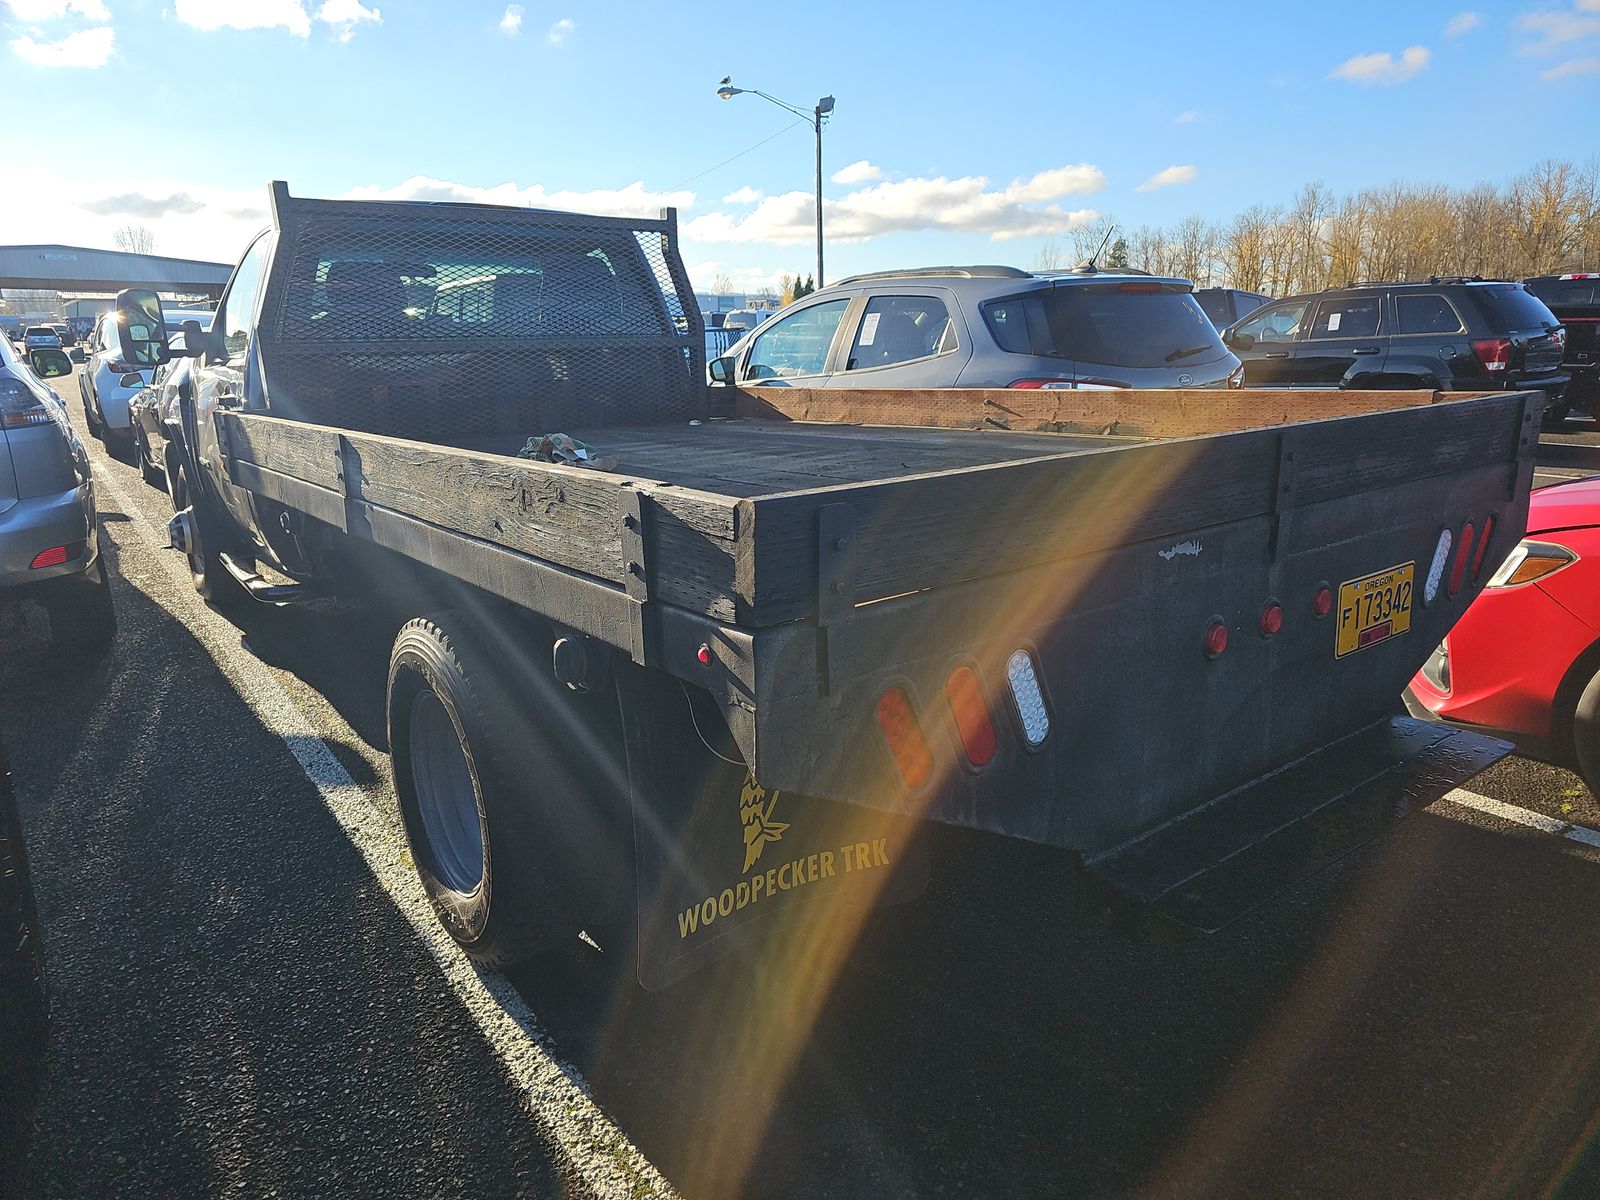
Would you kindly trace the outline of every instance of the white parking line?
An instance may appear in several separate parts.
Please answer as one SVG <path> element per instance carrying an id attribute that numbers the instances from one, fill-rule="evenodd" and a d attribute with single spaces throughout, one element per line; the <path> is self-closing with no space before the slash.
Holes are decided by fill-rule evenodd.
<path id="1" fill-rule="evenodd" d="M 1462 789 L 1455 789 L 1441 798 L 1457 805 L 1594 848 L 1600 849 L 1600 831 L 1562 821 L 1537 812 Z"/>
<path id="2" fill-rule="evenodd" d="M 475 969 L 440 926 L 410 866 L 405 846 L 266 665 L 240 646 L 235 628 L 213 613 L 194 593 L 185 561 L 152 532 L 137 506 L 103 463 L 96 463 L 96 482 L 164 565 L 173 582 L 175 605 L 185 622 L 262 723 L 285 744 L 391 900 L 403 914 L 506 1071 L 527 1110 L 565 1158 L 571 1171 L 597 1199 L 675 1197 L 672 1187 L 592 1100 L 578 1071 L 558 1060 L 531 1010 L 504 976 Z"/>

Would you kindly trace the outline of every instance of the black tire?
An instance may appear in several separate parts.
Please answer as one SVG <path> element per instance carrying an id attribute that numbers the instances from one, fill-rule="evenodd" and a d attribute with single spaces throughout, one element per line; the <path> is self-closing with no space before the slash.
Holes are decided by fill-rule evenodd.
<path id="1" fill-rule="evenodd" d="M 91 400 L 87 385 L 82 385 L 81 389 L 85 418 L 91 437 L 102 438 L 104 427 L 98 416 L 97 402 Z"/>
<path id="2" fill-rule="evenodd" d="M 1597 671 L 1580 694 L 1575 706 L 1572 725 L 1574 758 L 1578 772 L 1594 795 L 1600 798 L 1600 671 Z"/>
<path id="3" fill-rule="evenodd" d="M 1549 431 L 1557 431 L 1566 428 L 1571 409 L 1570 402 L 1564 398 L 1547 406 L 1542 417 L 1542 429 Z"/>
<path id="4" fill-rule="evenodd" d="M 60 657 L 80 663 L 97 662 L 104 658 L 116 638 L 117 624 L 106 560 L 102 551 L 90 569 L 79 576 L 53 580 L 54 590 L 44 602 L 50 621 L 51 646 Z"/>
<path id="5" fill-rule="evenodd" d="M 109 455 L 118 461 L 130 465 L 136 465 L 136 448 L 132 429 L 122 430 L 114 430 L 102 425 L 101 439 Z"/>
<path id="6" fill-rule="evenodd" d="M 617 841 L 601 829 L 614 830 L 594 803 L 586 753 L 606 739 L 578 736 L 560 726 L 564 690 L 545 672 L 505 666 L 521 647 L 497 638 L 494 657 L 477 631 L 454 612 L 410 620 L 399 630 L 391 656 L 387 701 L 388 733 L 396 792 L 415 868 L 441 923 L 475 963 L 496 970 L 557 947 L 577 945 L 577 934 L 606 912 L 625 888 L 606 876 L 615 866 Z"/>
<path id="7" fill-rule="evenodd" d="M 172 452 L 168 459 L 168 491 L 175 513 L 190 507 L 190 548 L 186 554 L 193 586 L 202 598 L 217 607 L 225 607 L 246 596 L 243 590 L 223 566 L 214 548 L 217 538 L 217 524 L 203 498 L 190 490 L 185 466 L 180 455 Z"/>
<path id="8" fill-rule="evenodd" d="M 147 485 L 164 490 L 166 482 L 164 472 L 155 463 L 150 453 L 147 440 L 140 426 L 135 424 L 133 431 L 136 461 L 143 479 Z"/>

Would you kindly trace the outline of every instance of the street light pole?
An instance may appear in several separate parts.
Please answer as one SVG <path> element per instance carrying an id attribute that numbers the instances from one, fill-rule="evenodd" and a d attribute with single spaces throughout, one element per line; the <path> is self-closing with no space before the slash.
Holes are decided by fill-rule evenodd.
<path id="1" fill-rule="evenodd" d="M 819 289 L 824 286 L 823 199 L 822 131 L 825 120 L 833 110 L 835 101 L 833 96 L 822 97 L 810 112 L 756 89 L 742 89 L 731 86 L 731 77 L 725 77 L 717 91 L 718 97 L 726 101 L 739 94 L 754 94 L 802 118 L 811 118 L 815 134 L 815 195 L 816 217 L 816 257 L 815 286 Z"/>

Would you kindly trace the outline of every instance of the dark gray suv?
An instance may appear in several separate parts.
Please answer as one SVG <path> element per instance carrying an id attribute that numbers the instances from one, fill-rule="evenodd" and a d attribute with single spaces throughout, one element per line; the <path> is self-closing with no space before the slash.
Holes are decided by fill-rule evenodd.
<path id="1" fill-rule="evenodd" d="M 804 387 L 973 388 L 1222 388 L 1242 386 L 1241 362 L 1226 347 L 1194 298 L 1189 280 L 1083 267 L 1060 273 L 1032 273 L 1005 266 L 932 267 L 856 276 L 804 297 L 740 339 L 709 369 L 713 382 Z"/>

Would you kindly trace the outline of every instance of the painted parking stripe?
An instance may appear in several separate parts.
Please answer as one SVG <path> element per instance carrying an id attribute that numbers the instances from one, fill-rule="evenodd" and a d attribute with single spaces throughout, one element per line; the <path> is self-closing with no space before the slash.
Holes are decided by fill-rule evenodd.
<path id="1" fill-rule="evenodd" d="M 1462 789 L 1455 789 L 1441 798 L 1454 804 L 1600 850 L 1600 831 L 1583 826 L 1576 825 L 1518 806 Z"/>
<path id="2" fill-rule="evenodd" d="M 177 613 L 266 728 L 282 740 L 390 899 L 407 919 L 443 977 L 501 1063 L 524 1106 L 587 1192 L 598 1200 L 676 1197 L 670 1184 L 593 1101 L 579 1072 L 555 1058 L 552 1044 L 523 1000 L 505 977 L 475 968 L 440 926 L 412 870 L 403 840 L 354 780 L 272 672 L 240 645 L 236 629 L 217 616 L 193 592 L 185 560 L 168 550 L 103 462 L 97 462 L 96 482 L 171 576 L 174 593 L 163 606 Z"/>

